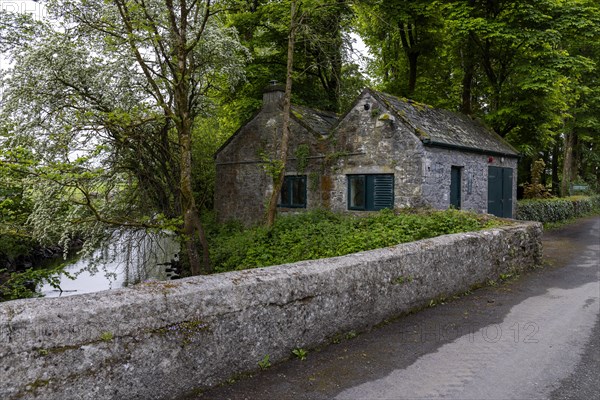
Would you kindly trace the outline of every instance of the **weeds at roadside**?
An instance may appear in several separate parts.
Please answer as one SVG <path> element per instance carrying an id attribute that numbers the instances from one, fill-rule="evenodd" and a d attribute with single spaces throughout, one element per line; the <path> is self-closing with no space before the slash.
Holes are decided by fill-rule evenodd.
<path id="1" fill-rule="evenodd" d="M 258 366 L 263 370 L 265 370 L 271 367 L 270 358 L 271 357 L 267 354 L 266 354 L 261 361 L 258 362 Z"/>
<path id="2" fill-rule="evenodd" d="M 303 360 L 305 360 L 308 354 L 308 353 L 305 349 L 299 348 L 295 348 L 297 349 L 292 350 L 292 353 L 298 358 L 302 361 Z"/>
<path id="3" fill-rule="evenodd" d="M 353 330 L 346 333 L 345 337 L 347 340 L 352 339 L 357 337 L 359 335 L 356 333 L 357 332 Z"/>

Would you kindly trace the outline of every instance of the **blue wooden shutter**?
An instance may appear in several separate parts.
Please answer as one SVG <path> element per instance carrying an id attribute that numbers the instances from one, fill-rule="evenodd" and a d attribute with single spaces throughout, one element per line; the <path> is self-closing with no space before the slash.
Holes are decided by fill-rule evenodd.
<path id="1" fill-rule="evenodd" d="M 393 209 L 394 205 L 394 176 L 391 174 L 384 174 L 380 175 L 372 175 L 373 183 L 373 210 L 380 210 L 386 208 Z"/>

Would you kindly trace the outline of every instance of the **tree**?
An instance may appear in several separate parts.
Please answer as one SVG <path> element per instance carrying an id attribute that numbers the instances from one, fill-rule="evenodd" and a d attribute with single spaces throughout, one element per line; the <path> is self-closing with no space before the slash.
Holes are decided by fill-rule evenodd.
<path id="1" fill-rule="evenodd" d="M 600 135 L 600 91 L 598 87 L 598 73 L 600 66 L 600 7 L 596 2 L 584 0 L 567 5 L 557 17 L 561 27 L 561 35 L 560 49 L 569 55 L 562 64 L 563 73 L 568 79 L 565 94 L 568 98 L 567 104 L 568 108 L 563 123 L 563 162 L 561 188 L 560 193 L 564 196 L 569 194 L 571 182 L 583 179 L 598 188 L 600 183 L 599 150 L 598 146 Z"/>
<path id="2" fill-rule="evenodd" d="M 324 14 L 331 14 L 332 10 L 336 10 L 344 2 L 336 2 L 317 0 L 308 0 L 302 1 L 290 0 L 290 13 L 287 40 L 287 50 L 286 81 L 282 112 L 283 116 L 281 135 L 274 158 L 270 162 L 273 166 L 273 189 L 269 196 L 267 205 L 266 224 L 269 228 L 273 226 L 277 210 L 277 202 L 283 183 L 288 153 L 288 146 L 290 131 L 290 118 L 292 91 L 292 86 L 297 36 L 304 38 L 313 49 L 317 55 L 314 59 L 316 65 L 310 65 L 306 68 L 316 67 L 321 82 L 336 103 L 336 109 L 339 108 L 340 98 L 339 83 L 342 69 L 341 54 L 341 31 L 339 21 L 334 24 L 336 31 L 328 38 L 327 30 L 322 23 L 323 19 L 318 17 Z M 329 79 L 319 59 L 322 61 L 333 55 L 328 64 L 332 71 Z M 333 46 L 328 48 L 328 44 Z"/>
<path id="3" fill-rule="evenodd" d="M 528 180 L 530 164 L 542 153 L 545 159 L 552 162 L 554 181 L 558 180 L 558 169 L 562 140 L 564 128 L 571 126 L 572 108 L 576 99 L 582 95 L 575 82 L 594 66 L 590 59 L 568 49 L 568 43 L 593 43 L 597 24 L 598 13 L 589 1 L 567 2 L 555 0 L 529 0 L 525 1 L 503 0 L 485 1 L 472 0 L 451 2 L 444 8 L 449 30 L 452 34 L 461 62 L 462 85 L 461 111 L 482 117 L 501 135 L 514 145 L 526 156 L 520 164 L 519 180 Z"/>
<path id="4" fill-rule="evenodd" d="M 145 0 L 97 2 L 74 0 L 50 0 L 47 9 L 56 22 L 42 26 L 43 35 L 34 34 L 28 43 L 17 43 L 13 48 L 14 68 L 4 82 L 8 87 L 3 104 L 8 130 L 15 135 L 9 142 L 13 146 L 29 143 L 44 157 L 44 173 L 36 173 L 40 179 L 49 179 L 63 191 L 55 194 L 58 200 L 71 200 L 79 211 L 83 208 L 105 228 L 139 227 L 158 229 L 171 226 L 181 234 L 192 273 L 210 272 L 210 263 L 207 242 L 192 187 L 192 132 L 198 119 L 209 114 L 211 96 L 220 89 L 231 87 L 240 79 L 246 54 L 233 31 L 224 28 L 216 16 L 218 11 L 210 1 L 170 0 Z M 202 246 L 202 262 L 196 245 Z M 80 216 L 70 222 L 82 222 Z"/>
<path id="5" fill-rule="evenodd" d="M 596 180 L 589 149 L 596 149 L 593 143 L 595 100 L 593 79 L 597 74 L 594 46 L 598 41 L 599 12 L 597 2 L 584 0 L 570 2 L 561 0 L 461 0 L 446 2 L 426 2 L 416 1 L 395 3 L 372 0 L 356 2 L 359 30 L 375 56 L 372 71 L 383 90 L 482 118 L 499 134 L 516 147 L 525 156 L 520 165 L 519 180 L 528 180 L 530 164 L 542 155 L 552 166 L 554 181 L 559 179 L 559 164 L 567 157 L 567 164 L 562 163 L 563 179 L 584 175 Z"/>
<path id="6" fill-rule="evenodd" d="M 27 183 L 23 176 L 13 169 L 7 162 L 9 158 L 14 157 L 24 158 L 32 162 L 31 156 L 25 151 L 21 154 L 16 155 L 0 152 L 0 262 L 2 266 L 9 264 L 9 261 L 22 254 L 26 254 L 30 248 L 33 239 L 25 226 L 26 221 L 32 210 L 32 205 L 27 195 Z"/>
<path id="7" fill-rule="evenodd" d="M 272 227 L 275 221 L 277 206 L 277 201 L 282 187 L 285 174 L 285 169 L 289 144 L 292 82 L 292 77 L 294 54 L 294 49 L 296 38 L 297 29 L 301 21 L 298 15 L 298 6 L 295 0 L 291 0 L 290 5 L 290 24 L 288 38 L 287 67 L 286 72 L 286 81 L 283 104 L 282 132 L 277 163 L 280 167 L 279 170 L 273 178 L 273 187 L 267 207 L 267 217 L 266 224 L 268 228 Z"/>
<path id="8" fill-rule="evenodd" d="M 337 112 L 341 111 L 340 100 L 346 93 L 345 76 L 341 70 L 350 63 L 347 56 L 350 46 L 349 33 L 351 29 L 352 11 L 346 0 L 330 0 L 302 2 L 303 24 L 298 30 L 294 55 L 294 75 L 295 87 L 293 95 L 295 103 L 307 105 L 314 108 Z M 264 87 L 272 80 L 285 81 L 289 26 L 289 2 L 261 0 L 242 0 L 233 2 L 232 10 L 228 15 L 231 25 L 238 29 L 243 42 L 252 52 L 252 62 L 248 64 L 246 71 L 249 83 L 243 89 L 241 95 L 236 95 L 234 102 L 247 102 L 246 97 L 260 98 Z"/>
<path id="9" fill-rule="evenodd" d="M 356 7 L 359 18 L 359 30 L 375 54 L 378 72 L 383 76 L 383 82 L 387 89 L 393 93 L 413 98 L 417 87 L 417 80 L 419 76 L 419 63 L 422 58 L 431 56 L 437 46 L 441 46 L 442 38 L 440 34 L 441 22 L 438 2 L 424 1 L 409 1 L 391 2 L 366 0 L 357 2 Z"/>

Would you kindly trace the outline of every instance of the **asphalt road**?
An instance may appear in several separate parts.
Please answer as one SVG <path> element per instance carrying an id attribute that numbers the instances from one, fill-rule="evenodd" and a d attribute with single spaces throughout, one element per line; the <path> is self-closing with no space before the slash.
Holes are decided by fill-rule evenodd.
<path id="1" fill-rule="evenodd" d="M 191 398 L 208 399 L 491 399 L 600 399 L 600 282 L 600 217 L 594 217 L 544 234 L 544 266 L 498 285 L 479 289 L 471 294 L 386 323 L 370 331 L 328 346 L 310 351 L 306 360 L 293 359 Z"/>

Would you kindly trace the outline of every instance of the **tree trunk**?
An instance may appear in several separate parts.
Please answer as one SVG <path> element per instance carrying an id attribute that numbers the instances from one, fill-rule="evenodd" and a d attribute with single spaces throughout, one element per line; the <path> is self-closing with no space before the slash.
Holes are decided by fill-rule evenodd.
<path id="1" fill-rule="evenodd" d="M 600 165 L 595 164 L 597 165 L 593 166 L 593 169 L 596 179 L 597 188 L 600 188 Z M 597 151 L 599 150 L 595 150 L 597 146 L 596 144 L 591 144 L 590 147 L 591 152 L 593 155 L 593 150 Z"/>
<path id="2" fill-rule="evenodd" d="M 572 153 L 573 151 L 571 169 L 571 174 L 572 180 L 576 180 L 581 174 L 581 143 L 579 139 L 579 135 L 574 130 L 573 134 Z"/>
<path id="3" fill-rule="evenodd" d="M 197 275 L 202 273 L 209 274 L 211 270 L 207 239 L 199 217 L 199 210 L 196 204 L 192 187 L 192 130 L 193 120 L 191 111 L 192 105 L 189 97 L 190 89 L 187 41 L 187 9 L 185 4 L 181 4 L 179 34 L 176 39 L 177 59 L 177 70 L 174 94 L 175 125 L 178 132 L 180 151 L 180 189 L 182 209 L 184 241 L 189 261 L 191 275 Z M 196 233 L 199 242 L 202 247 L 202 264 L 196 245 Z"/>
<path id="4" fill-rule="evenodd" d="M 471 115 L 473 111 L 472 108 L 472 92 L 474 72 L 475 67 L 473 49 L 474 44 L 472 39 L 469 37 L 465 43 L 465 47 L 462 52 L 463 74 L 462 84 L 461 105 L 460 111 L 466 115 Z"/>
<path id="5" fill-rule="evenodd" d="M 297 9 L 296 0 L 291 0 L 291 12 L 290 27 L 288 37 L 288 48 L 287 61 L 286 82 L 283 106 L 283 111 L 282 132 L 279 155 L 279 159 L 282 167 L 277 177 L 273 178 L 273 190 L 270 196 L 267 211 L 267 227 L 271 228 L 275 221 L 277 210 L 277 201 L 282 187 L 285 174 L 285 169 L 287 161 L 287 154 L 289 145 L 290 127 L 291 94 L 292 86 L 292 78 L 293 60 L 295 41 L 295 37 L 297 26 L 296 15 Z"/>
<path id="6" fill-rule="evenodd" d="M 417 48 L 416 31 L 416 25 L 408 23 L 400 23 L 399 25 L 400 37 L 403 50 L 407 58 L 408 64 L 408 80 L 407 97 L 411 97 L 414 93 L 416 87 L 418 59 L 420 52 Z"/>
<path id="7" fill-rule="evenodd" d="M 408 86 L 408 91 L 407 96 L 409 97 L 413 96 L 416 88 L 417 76 L 417 69 L 419 53 L 413 51 L 409 51 L 408 56 L 409 67 Z"/>
<path id="8" fill-rule="evenodd" d="M 341 52 L 343 51 L 342 47 L 341 32 L 336 32 L 336 44 L 335 49 L 333 49 L 334 54 L 331 57 L 330 64 L 331 62 L 330 76 L 328 80 L 328 87 L 327 94 L 331 105 L 336 113 L 340 112 L 340 83 L 342 71 L 342 57 Z"/>
<path id="9" fill-rule="evenodd" d="M 557 139 L 553 147 L 552 156 L 552 193 L 557 196 L 558 196 L 560 192 L 559 175 L 558 173 L 559 167 L 560 145 Z"/>
<path id="10" fill-rule="evenodd" d="M 199 211 L 195 202 L 191 183 L 192 177 L 191 152 L 191 121 L 187 120 L 182 125 L 182 130 L 179 135 L 180 139 L 181 153 L 181 165 L 180 188 L 182 200 L 182 207 L 184 223 L 184 239 L 192 275 L 207 274 L 211 272 L 210 260 L 208 250 L 208 244 L 204 230 L 199 217 Z M 200 258 L 196 244 L 196 232 L 203 251 L 202 263 Z"/>
<path id="11" fill-rule="evenodd" d="M 548 178 L 547 172 L 547 168 L 542 169 L 541 179 L 541 183 L 546 187 L 547 182 Z M 544 163 L 545 166 L 548 166 L 550 162 L 550 154 L 548 151 L 544 151 L 543 154 L 542 159 Z"/>
<path id="12" fill-rule="evenodd" d="M 572 174 L 572 167 L 573 161 L 572 161 L 574 138 L 574 132 L 569 132 L 565 134 L 564 156 L 563 161 L 563 173 L 561 185 L 561 197 L 565 197 L 569 195 L 570 184 L 573 177 Z"/>

